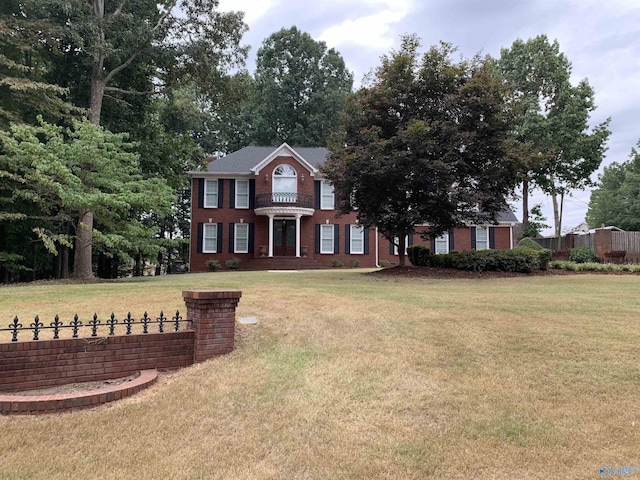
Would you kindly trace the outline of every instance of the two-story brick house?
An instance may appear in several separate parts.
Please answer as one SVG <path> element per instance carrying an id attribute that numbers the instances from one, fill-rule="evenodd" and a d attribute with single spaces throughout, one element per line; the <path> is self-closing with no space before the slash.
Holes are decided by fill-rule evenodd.
<path id="1" fill-rule="evenodd" d="M 276 147 L 246 147 L 219 159 L 212 159 L 204 169 L 189 172 L 192 182 L 190 270 L 195 272 L 208 270 L 206 261 L 214 258 L 221 264 L 234 257 L 240 259 L 240 269 L 307 268 L 331 267 L 335 259 L 347 265 L 354 259 L 362 267 L 375 267 L 383 260 L 393 264 L 397 262 L 397 247 L 379 234 L 375 228 L 363 228 L 358 224 L 355 212 L 338 218 L 332 186 L 320 175 L 319 168 L 329 153 L 325 148 L 293 148 L 286 144 Z M 407 239 L 408 244 L 419 243 L 429 245 L 434 252 L 443 253 L 453 250 L 486 249 L 491 248 L 505 249 L 512 247 L 513 227 L 517 221 L 513 213 L 508 211 L 501 215 L 496 225 L 471 225 L 453 229 L 440 237 L 424 240 L 418 233 L 428 231 L 428 226 L 416 227 L 416 234 Z"/>

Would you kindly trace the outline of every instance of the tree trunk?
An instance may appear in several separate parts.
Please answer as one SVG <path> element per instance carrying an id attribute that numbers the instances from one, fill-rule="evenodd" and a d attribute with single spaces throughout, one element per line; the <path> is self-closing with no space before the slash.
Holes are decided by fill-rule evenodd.
<path id="1" fill-rule="evenodd" d="M 550 196 L 551 196 L 553 208 L 554 220 L 554 233 L 556 237 L 560 236 L 559 212 L 559 211 L 556 187 L 552 187 Z"/>
<path id="2" fill-rule="evenodd" d="M 398 250 L 399 262 L 399 266 L 404 267 L 406 263 L 405 261 L 406 253 L 405 235 L 400 235 L 398 238 Z"/>
<path id="3" fill-rule="evenodd" d="M 83 208 L 79 213 L 79 225 L 76 232 L 75 252 L 74 261 L 74 278 L 93 278 L 92 265 L 92 246 L 93 212 Z M 94 57 L 91 78 L 90 91 L 89 114 L 88 118 L 91 123 L 95 125 L 100 125 L 101 112 L 106 83 L 103 77 L 104 61 L 104 57 L 101 52 L 97 57 Z M 104 0 L 94 0 L 93 4 L 95 17 L 101 22 L 104 16 Z M 101 39 L 103 45 L 105 42 L 104 33 L 101 31 Z"/>
<path id="4" fill-rule="evenodd" d="M 93 278 L 92 265 L 92 241 L 93 219 L 93 212 L 82 208 L 79 212 L 79 223 L 76 232 L 76 236 L 74 262 L 74 278 L 87 279 Z"/>
<path id="5" fill-rule="evenodd" d="M 61 278 L 64 279 L 69 278 L 69 247 L 65 245 L 62 245 L 60 254 L 62 258 L 61 265 Z"/>
<path id="6" fill-rule="evenodd" d="M 558 219 L 558 231 L 560 232 L 558 235 L 558 244 L 557 249 L 559 250 L 560 249 L 561 241 L 561 237 L 560 237 L 562 229 L 563 206 L 564 200 L 564 189 L 560 194 L 559 214 Z"/>
<path id="7" fill-rule="evenodd" d="M 138 252 L 135 256 L 135 261 L 133 273 L 133 276 L 136 277 L 142 276 L 142 260 L 141 256 Z"/>
<path id="8" fill-rule="evenodd" d="M 529 188 L 529 181 L 527 177 L 523 182 L 522 192 L 523 211 L 523 215 L 522 222 L 523 232 L 526 232 L 529 221 L 529 208 L 528 204 Z"/>
<path id="9" fill-rule="evenodd" d="M 94 72 L 92 73 L 90 102 L 89 107 L 89 116 L 88 118 L 91 123 L 95 125 L 100 125 L 101 111 L 103 100 L 106 84 L 100 76 L 100 72 L 96 72 L 97 67 L 94 63 Z"/>
<path id="10" fill-rule="evenodd" d="M 158 252 L 157 258 L 157 262 L 155 271 L 155 275 L 157 276 L 161 275 L 162 269 L 163 256 L 162 252 Z"/>
<path id="11" fill-rule="evenodd" d="M 62 250 L 63 246 L 59 244 L 58 249 L 58 253 L 55 257 L 54 263 L 55 261 L 54 270 L 55 268 L 54 277 L 57 279 L 61 279 L 62 271 Z"/>

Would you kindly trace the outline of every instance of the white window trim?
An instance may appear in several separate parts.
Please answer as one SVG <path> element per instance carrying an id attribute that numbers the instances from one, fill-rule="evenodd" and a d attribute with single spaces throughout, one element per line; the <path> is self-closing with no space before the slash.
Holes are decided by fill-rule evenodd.
<path id="1" fill-rule="evenodd" d="M 320 254 L 333 254 L 335 250 L 335 244 L 334 246 L 335 237 L 334 228 L 335 228 L 333 224 L 320 224 Z M 324 231 L 330 232 L 331 247 L 330 250 L 326 250 L 323 248 L 324 244 L 323 240 L 325 239 L 323 235 Z"/>
<path id="2" fill-rule="evenodd" d="M 364 254 L 364 248 L 365 250 L 364 241 L 364 228 L 359 225 L 350 225 L 350 254 Z M 361 241 L 361 251 L 354 251 L 354 246 L 353 242 L 356 237 L 354 234 L 354 230 L 359 233 Z"/>
<path id="3" fill-rule="evenodd" d="M 321 195 L 320 206 L 321 210 L 335 210 L 335 198 L 333 186 L 328 182 L 323 180 L 321 182 L 320 197 Z M 329 189 L 329 192 L 325 191 Z"/>
<path id="4" fill-rule="evenodd" d="M 249 180 L 236 180 L 235 195 L 235 202 L 234 204 L 236 209 L 248 209 L 249 207 L 250 201 L 249 197 L 250 193 L 249 184 Z M 246 184 L 246 194 L 240 194 L 243 196 L 239 196 L 238 189 L 238 185 L 241 183 Z M 246 198 L 246 205 L 239 205 L 239 198 Z"/>
<path id="5" fill-rule="evenodd" d="M 450 233 L 446 232 L 444 234 L 440 236 L 435 239 L 435 252 L 433 253 L 440 254 L 444 254 L 449 253 L 449 234 Z M 440 242 L 444 241 L 445 245 L 445 251 L 438 251 L 438 244 L 439 240 Z"/>
<path id="6" fill-rule="evenodd" d="M 217 245 L 218 241 L 217 234 L 218 230 L 217 223 L 206 223 L 203 225 L 202 252 L 205 253 L 217 253 Z M 212 237 L 214 241 L 213 242 L 214 245 L 213 250 L 207 250 L 206 246 L 207 232 L 208 227 L 212 228 L 214 233 Z"/>
<path id="7" fill-rule="evenodd" d="M 486 250 L 490 249 L 489 232 L 489 228 L 487 227 L 476 226 L 476 250 Z M 480 231 L 481 230 L 485 232 L 486 232 L 486 240 L 483 240 L 483 242 L 486 245 L 482 248 L 478 248 L 478 231 Z"/>
<path id="8" fill-rule="evenodd" d="M 234 226 L 234 253 L 248 253 L 249 239 L 249 224 L 245 223 L 236 223 Z M 238 231 L 240 227 L 246 231 L 246 236 L 242 239 L 246 238 L 246 249 L 238 249 L 238 240 L 239 238 Z"/>
<path id="9" fill-rule="evenodd" d="M 204 184 L 204 208 L 218 208 L 218 179 L 205 179 Z M 211 181 L 215 186 L 214 205 L 207 204 L 208 194 L 208 190 L 207 186 Z"/>

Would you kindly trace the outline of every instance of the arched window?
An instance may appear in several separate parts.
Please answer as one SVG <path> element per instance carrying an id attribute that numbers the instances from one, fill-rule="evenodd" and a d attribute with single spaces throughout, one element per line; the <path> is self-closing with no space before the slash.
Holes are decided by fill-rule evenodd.
<path id="1" fill-rule="evenodd" d="M 287 164 L 281 164 L 275 168 L 273 175 L 273 193 L 278 195 L 274 195 L 274 201 L 279 202 L 296 202 L 297 186 L 297 175 L 295 169 L 291 166 Z"/>

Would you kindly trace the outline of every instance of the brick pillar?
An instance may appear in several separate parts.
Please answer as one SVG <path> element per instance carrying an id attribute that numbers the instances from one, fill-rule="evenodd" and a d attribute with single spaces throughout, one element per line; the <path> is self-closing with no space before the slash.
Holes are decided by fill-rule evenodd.
<path id="1" fill-rule="evenodd" d="M 612 231 L 609 229 L 595 229 L 595 251 L 596 255 L 602 259 L 608 254 L 612 251 Z"/>
<path id="2" fill-rule="evenodd" d="M 195 332 L 194 362 L 204 361 L 214 356 L 231 352 L 234 347 L 235 319 L 235 311 L 241 295 L 241 291 L 201 290 L 183 291 L 183 296 L 187 309 L 187 319 L 192 320 L 192 328 Z"/>
<path id="3" fill-rule="evenodd" d="M 574 248 L 575 242 L 575 234 L 571 233 L 567 233 L 565 236 L 566 240 L 565 246 L 566 250 L 570 250 Z"/>

